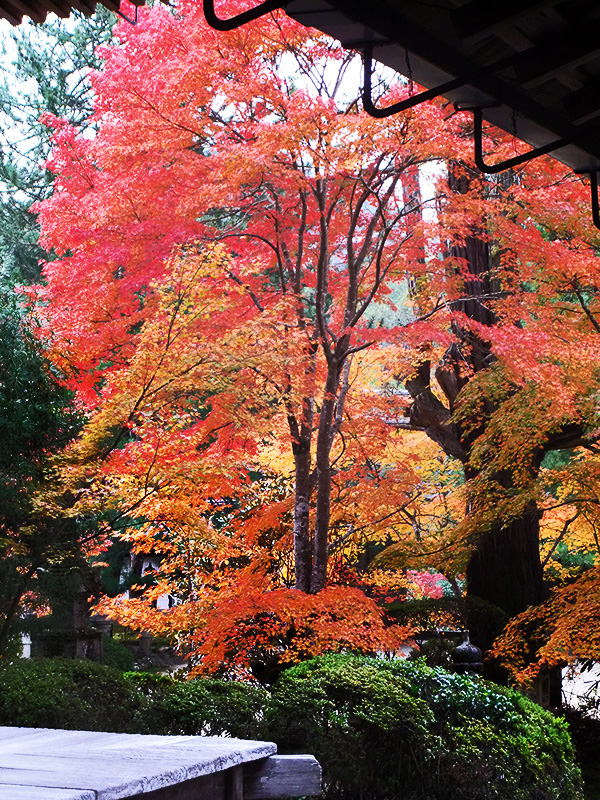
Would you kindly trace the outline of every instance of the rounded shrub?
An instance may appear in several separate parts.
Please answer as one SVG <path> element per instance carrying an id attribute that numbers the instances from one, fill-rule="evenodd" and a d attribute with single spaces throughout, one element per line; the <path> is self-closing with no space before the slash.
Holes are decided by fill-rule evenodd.
<path id="1" fill-rule="evenodd" d="M 0 669 L 0 725 L 13 726 L 58 728 L 123 732 L 138 732 L 139 726 L 138 717 L 143 699 L 118 671 L 91 661 L 50 658 L 18 660 Z"/>
<path id="2" fill-rule="evenodd" d="M 135 661 L 133 654 L 123 643 L 109 636 L 103 637 L 103 663 L 108 666 L 118 670 L 122 672 L 129 671 L 134 669 Z"/>
<path id="3" fill-rule="evenodd" d="M 264 732 L 263 727 L 264 709 L 267 703 L 268 694 L 262 687 L 247 683 L 209 679 L 180 680 L 164 675 L 130 672 L 125 676 L 132 686 L 145 697 L 146 705 L 145 724 L 149 732 L 157 734 L 204 735 L 225 735 L 248 739 L 260 738 Z"/>
<path id="4" fill-rule="evenodd" d="M 513 690 L 492 686 L 476 678 L 454 674 L 416 662 L 397 660 L 390 661 L 349 655 L 329 655 L 301 664 L 285 672 L 274 689 L 269 711 L 269 733 L 283 753 L 312 752 L 322 764 L 327 798 L 374 800 L 571 800 L 581 797 L 579 769 L 576 764 L 566 724 Z"/>

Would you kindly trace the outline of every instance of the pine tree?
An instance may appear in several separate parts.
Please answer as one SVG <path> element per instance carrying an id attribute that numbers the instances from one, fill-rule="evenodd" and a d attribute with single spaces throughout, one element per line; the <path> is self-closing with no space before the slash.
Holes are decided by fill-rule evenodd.
<path id="1" fill-rule="evenodd" d="M 8 287 L 16 283 L 31 283 L 39 278 L 39 261 L 47 256 L 38 243 L 39 228 L 31 206 L 47 197 L 52 189 L 52 177 L 44 165 L 51 148 L 50 133 L 40 120 L 44 113 L 56 114 L 83 128 L 91 125 L 92 91 L 87 77 L 90 70 L 99 68 L 101 60 L 97 51 L 99 46 L 109 41 L 116 16 L 99 5 L 95 15 L 89 19 L 76 12 L 69 20 L 56 20 L 40 26 L 25 22 L 5 38 L 0 69 L 0 280 Z"/>

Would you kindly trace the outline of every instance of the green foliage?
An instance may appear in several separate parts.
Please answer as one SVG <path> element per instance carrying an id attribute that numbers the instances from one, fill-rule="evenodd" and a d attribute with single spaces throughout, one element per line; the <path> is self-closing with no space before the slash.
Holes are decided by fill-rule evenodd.
<path id="1" fill-rule="evenodd" d="M 46 112 L 67 119 L 74 125 L 87 126 L 93 109 L 91 87 L 87 79 L 88 70 L 99 68 L 101 60 L 97 52 L 98 46 L 109 41 L 116 16 L 99 5 L 91 18 L 75 13 L 69 21 L 57 20 L 41 26 L 25 22 L 12 32 L 9 47 L 5 45 L 0 67 L 0 262 L 2 274 L 0 279 L 11 285 L 16 282 L 30 283 L 39 277 L 39 261 L 46 255 L 37 242 L 39 234 L 36 218 L 29 210 L 32 205 L 48 196 L 52 187 L 52 176 L 43 166 L 50 152 L 50 134 L 39 119 Z"/>
<path id="2" fill-rule="evenodd" d="M 574 453 L 573 450 L 550 450 L 544 454 L 541 464 L 541 468 L 550 470 L 563 468 L 573 461 L 574 457 Z"/>
<path id="3" fill-rule="evenodd" d="M 124 644 L 109 636 L 103 637 L 103 661 L 104 665 L 122 672 L 127 672 L 133 670 L 135 661 L 133 654 Z"/>
<path id="4" fill-rule="evenodd" d="M 412 774 L 418 779 L 418 763 L 423 751 L 431 752 L 435 744 L 428 731 L 433 722 L 433 716 L 426 703 L 412 693 L 409 681 L 400 677 L 394 680 L 376 666 L 361 659 L 328 656 L 307 662 L 284 673 L 275 689 L 269 717 L 271 735 L 280 747 L 281 752 L 310 752 L 317 756 L 323 767 L 328 797 L 391 797 L 404 796 L 404 790 L 410 785 Z"/>
<path id="5" fill-rule="evenodd" d="M 131 683 L 148 701 L 148 714 L 146 722 L 152 733 L 161 734 L 206 735 L 226 735 L 251 739 L 260 738 L 264 734 L 262 721 L 265 704 L 269 701 L 265 690 L 257 686 L 239 682 L 223 681 L 211 679 L 179 680 L 163 675 L 148 673 L 130 673 L 126 676 Z"/>
<path id="6" fill-rule="evenodd" d="M 62 387 L 41 352 L 29 329 L 16 297 L 8 292 L 1 292 L 0 297 L 0 427 L 0 514 L 3 520 L 20 515 L 22 503 L 28 504 L 30 492 L 24 491 L 32 484 L 37 485 L 44 477 L 48 455 L 68 442 L 78 430 L 80 421 L 71 405 L 72 394 Z"/>
<path id="7" fill-rule="evenodd" d="M 566 724 L 514 691 L 428 667 L 421 662 L 391 661 L 346 655 L 329 655 L 301 664 L 285 672 L 271 692 L 255 685 L 209 679 L 184 680 L 150 673 L 121 673 L 91 662 L 56 659 L 17 661 L 0 670 L 0 724 L 181 735 L 223 735 L 276 741 L 280 753 L 313 753 L 322 764 L 327 798 L 374 800 L 573 800 L 580 798 L 580 780 Z"/>
<path id="8" fill-rule="evenodd" d="M 419 662 L 387 661 L 336 654 L 307 662 L 286 672 L 275 688 L 270 710 L 270 732 L 282 752 L 313 752 L 323 765 L 327 797 L 381 800 L 400 797 L 412 800 L 490 800 L 497 797 L 506 800 L 564 800 L 580 797 L 580 775 L 576 766 L 566 724 L 512 690 L 492 687 L 479 680 L 430 668 Z"/>
<path id="9" fill-rule="evenodd" d="M 565 543 L 560 542 L 556 547 L 552 556 L 552 560 L 559 563 L 562 567 L 569 568 L 576 575 L 580 574 L 588 569 L 592 568 L 596 561 L 596 556 L 594 552 L 590 552 L 571 550 Z"/>
<path id="10" fill-rule="evenodd" d="M 143 699 L 130 689 L 130 685 L 120 672 L 86 660 L 46 659 L 28 659 L 14 662 L 0 670 L 0 725 L 76 729 L 124 732 L 135 732 L 139 725 L 139 714 Z"/>
<path id="11" fill-rule="evenodd" d="M 41 596 L 46 602 L 55 575 L 59 581 L 58 592 L 64 595 L 66 576 L 74 570 L 80 571 L 86 567 L 79 545 L 82 527 L 88 537 L 94 530 L 91 521 L 77 520 L 68 514 L 68 498 L 62 497 L 50 459 L 79 431 L 81 418 L 72 401 L 72 394 L 61 385 L 31 332 L 30 323 L 14 295 L 0 291 L 0 654 L 6 652 L 15 627 L 23 611 L 22 602 L 24 595 L 35 587 L 38 601 Z M 36 601 L 30 596 L 30 605 Z"/>
<path id="12" fill-rule="evenodd" d="M 21 526 L 32 525 L 32 501 L 34 493 L 48 481 L 48 457 L 68 442 L 78 431 L 80 421 L 71 404 L 72 395 L 60 385 L 30 332 L 16 298 L 9 293 L 0 293 L 0 429 L 0 531 L 6 535 Z"/>

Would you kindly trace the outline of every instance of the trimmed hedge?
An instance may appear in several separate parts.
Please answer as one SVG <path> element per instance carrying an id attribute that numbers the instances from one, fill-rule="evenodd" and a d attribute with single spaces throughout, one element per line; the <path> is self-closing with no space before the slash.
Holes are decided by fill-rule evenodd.
<path id="1" fill-rule="evenodd" d="M 56 659 L 17 661 L 0 669 L 0 724 L 163 734 L 218 734 L 276 741 L 281 753 L 313 753 L 322 764 L 327 798 L 333 800 L 568 800 L 580 799 L 580 778 L 566 724 L 516 692 L 415 662 L 330 654 L 285 671 L 270 693 L 258 685 L 203 679 L 184 681 L 161 675 L 119 672 L 91 662 Z"/>
<path id="2" fill-rule="evenodd" d="M 40 727 L 123 732 L 138 732 L 144 703 L 141 696 L 131 690 L 131 686 L 120 671 L 89 661 L 49 658 L 18 660 L 0 669 L 0 724 L 9 726 Z"/>
<path id="3" fill-rule="evenodd" d="M 125 673 L 133 691 L 144 696 L 146 709 L 142 724 L 148 731 L 157 734 L 206 735 L 227 735 L 241 738 L 254 739 L 264 738 L 264 710 L 268 703 L 268 693 L 262 687 L 246 683 L 211 679 L 175 680 L 168 676 L 149 673 Z"/>
<path id="4" fill-rule="evenodd" d="M 269 711 L 272 735 L 282 752 L 311 752 L 322 762 L 328 797 L 370 800 L 493 800 L 570 800 L 581 796 L 581 781 L 566 723 L 509 688 L 493 686 L 478 679 L 450 673 L 415 662 L 400 660 L 389 661 L 345 655 L 330 655 L 301 664 L 285 672 L 274 690 Z"/>

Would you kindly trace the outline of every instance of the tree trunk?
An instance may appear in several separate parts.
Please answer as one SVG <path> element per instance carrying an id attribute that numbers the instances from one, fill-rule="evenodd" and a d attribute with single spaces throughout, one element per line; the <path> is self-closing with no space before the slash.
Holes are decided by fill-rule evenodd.
<path id="1" fill-rule="evenodd" d="M 336 366 L 329 365 L 328 374 L 321 409 L 317 439 L 316 460 L 317 479 L 316 484 L 316 507 L 313 546 L 313 566 L 310 589 L 311 593 L 317 593 L 326 586 L 328 553 L 331 494 L 331 470 L 330 457 L 332 441 L 335 400 L 339 386 L 339 373 Z"/>
<path id="2" fill-rule="evenodd" d="M 541 563 L 539 553 L 539 513 L 533 504 L 525 510 L 522 517 L 513 520 L 504 527 L 493 529 L 480 535 L 476 548 L 472 554 L 467 567 L 467 595 L 478 597 L 502 609 L 511 617 L 543 600 L 544 594 Z"/>
<path id="3" fill-rule="evenodd" d="M 512 616 L 543 600 L 542 568 L 539 552 L 539 513 L 533 505 L 525 509 L 522 516 L 481 534 L 467 566 L 467 595 L 481 598 Z M 411 423 L 422 429 L 450 455 L 462 461 L 467 479 L 476 476 L 469 464 L 470 451 L 474 442 L 485 430 L 485 417 L 478 428 L 465 436 L 459 425 L 451 421 L 460 393 L 470 378 L 465 366 L 469 367 L 473 375 L 493 365 L 494 357 L 489 343 L 455 324 L 454 331 L 458 340 L 449 347 L 436 371 L 436 379 L 446 398 L 447 405 L 441 402 L 431 389 L 430 362 L 424 362 L 416 374 L 405 384 L 413 400 L 410 412 Z M 484 236 L 478 236 L 475 228 L 470 236 L 466 236 L 462 245 L 453 247 L 451 254 L 461 262 L 460 273 L 464 276 L 463 297 L 455 306 L 458 311 L 485 326 L 495 325 L 496 319 L 488 300 L 500 291 L 498 281 L 490 275 L 492 266 L 489 246 Z M 459 193 L 467 192 L 470 179 L 466 168 L 459 165 L 449 173 L 449 187 Z M 500 475 L 496 477 L 502 485 L 511 484 L 511 475 Z M 488 415 L 494 409 L 486 408 Z M 475 642 L 484 646 L 489 643 Z"/>
<path id="4" fill-rule="evenodd" d="M 295 466 L 295 483 L 293 533 L 295 573 L 295 588 L 308 593 L 310 589 L 312 566 L 312 549 L 310 525 L 311 464 L 310 438 L 308 442 L 302 441 L 295 443 L 293 447 Z"/>
<path id="5" fill-rule="evenodd" d="M 327 580 L 327 569 L 329 554 L 329 544 L 332 478 L 331 452 L 335 436 L 339 431 L 342 423 L 346 398 L 349 387 L 349 379 L 352 357 L 348 352 L 349 336 L 345 335 L 338 340 L 335 350 L 328 359 L 327 374 L 321 407 L 316 446 L 316 489 L 315 518 L 313 544 L 313 561 L 310 592 L 315 594 L 325 588 Z"/>

